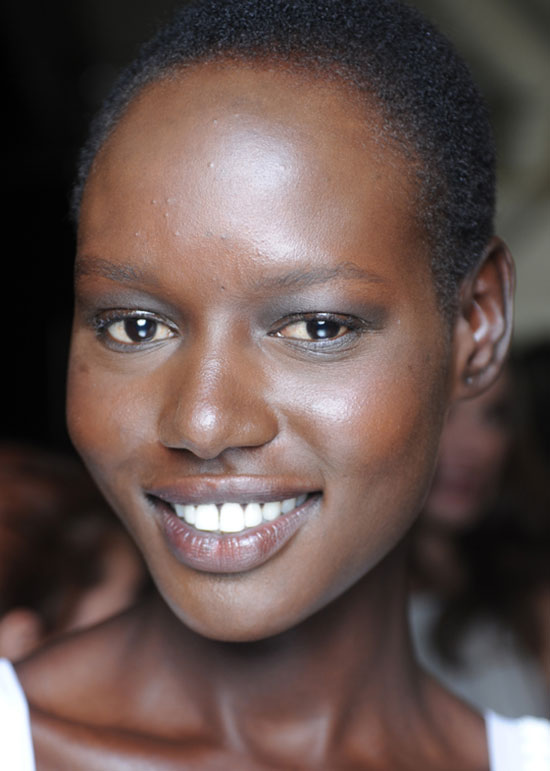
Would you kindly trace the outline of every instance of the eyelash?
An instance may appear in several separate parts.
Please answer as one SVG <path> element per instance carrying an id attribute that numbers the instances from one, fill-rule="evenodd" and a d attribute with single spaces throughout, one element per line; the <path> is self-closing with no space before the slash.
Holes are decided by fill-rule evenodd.
<path id="1" fill-rule="evenodd" d="M 336 351 L 350 346 L 361 334 L 376 329 L 377 325 L 355 316 L 326 312 L 310 312 L 291 315 L 283 319 L 269 332 L 269 336 L 283 340 L 296 347 L 312 351 Z M 116 309 L 103 312 L 92 318 L 91 324 L 99 340 L 109 348 L 122 352 L 131 352 L 148 348 L 175 337 L 178 333 L 173 324 L 163 317 L 147 311 L 123 310 Z M 110 330 L 117 324 L 133 321 L 139 322 L 141 320 L 150 321 L 165 328 L 169 332 L 158 340 L 148 340 L 129 342 L 123 342 L 114 338 Z M 341 334 L 316 340 L 305 337 L 293 337 L 283 334 L 284 330 L 295 325 L 314 322 L 326 325 L 332 324 L 347 330 Z"/>
<path id="2" fill-rule="evenodd" d="M 174 337 L 178 333 L 173 324 L 161 316 L 147 311 L 121 310 L 117 309 L 103 312 L 93 318 L 91 323 L 96 335 L 101 342 L 114 350 L 124 352 L 130 352 L 147 348 Z M 127 342 L 117 341 L 110 332 L 110 328 L 119 323 L 134 321 L 139 322 L 140 320 L 149 321 L 165 328 L 171 333 L 158 340 L 150 340 Z"/>
<path id="3" fill-rule="evenodd" d="M 375 329 L 375 325 L 357 317 L 344 314 L 339 314 L 327 312 L 311 312 L 292 315 L 284 319 L 270 334 L 278 338 L 283 339 L 296 346 L 306 348 L 310 350 L 319 351 L 328 349 L 332 351 L 349 346 L 352 341 L 350 337 L 355 341 L 357 337 L 366 332 Z M 310 322 L 322 322 L 328 324 L 334 324 L 342 328 L 346 327 L 347 331 L 334 337 L 328 337 L 324 339 L 313 340 L 305 338 L 299 338 L 287 337 L 282 334 L 283 330 L 296 324 L 306 324 Z"/>

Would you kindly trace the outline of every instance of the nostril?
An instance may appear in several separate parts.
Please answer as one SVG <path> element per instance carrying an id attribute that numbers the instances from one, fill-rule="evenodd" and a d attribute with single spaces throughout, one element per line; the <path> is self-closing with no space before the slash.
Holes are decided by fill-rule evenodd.
<path id="1" fill-rule="evenodd" d="M 186 358 L 176 357 L 171 359 L 172 370 L 164 397 L 164 404 L 159 427 L 160 440 L 167 447 L 187 449 L 202 459 L 213 459 L 229 448 L 259 447 L 272 440 L 278 431 L 277 419 L 265 396 L 264 378 L 255 361 L 243 362 L 243 355 L 240 349 L 229 355 L 230 343 L 226 342 L 222 352 L 216 351 L 215 340 L 205 338 L 202 343 L 182 351 Z M 258 372 L 256 376 L 252 376 L 252 369 Z"/>
<path id="2" fill-rule="evenodd" d="M 175 409 L 164 414 L 159 427 L 159 437 L 162 444 L 170 448 L 188 450 L 198 457 L 205 460 L 216 458 L 228 449 L 237 448 L 258 447 L 269 443 L 278 433 L 277 421 L 267 406 L 254 404 L 250 401 L 238 401 L 230 407 L 214 407 L 210 404 L 193 404 L 188 400 L 182 399 Z"/>

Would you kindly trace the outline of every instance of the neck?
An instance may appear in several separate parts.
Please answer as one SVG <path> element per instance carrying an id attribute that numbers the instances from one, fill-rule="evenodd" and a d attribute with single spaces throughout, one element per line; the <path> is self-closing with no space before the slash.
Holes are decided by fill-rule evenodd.
<path id="1" fill-rule="evenodd" d="M 283 744 L 291 752 L 297 753 L 300 743 L 311 758 L 313 752 L 326 757 L 328 745 L 341 743 L 344 735 L 359 729 L 363 741 L 370 735 L 379 745 L 382 726 L 386 742 L 389 733 L 402 731 L 404 717 L 423 713 L 420 679 L 411 650 L 406 619 L 407 584 L 403 549 L 397 549 L 363 579 L 327 607 L 291 630 L 267 640 L 253 643 L 223 643 L 199 637 L 184 627 L 164 605 L 156 609 L 159 621 L 147 624 L 156 638 L 154 653 L 157 670 L 159 660 L 166 663 L 166 683 L 171 690 L 179 688 L 184 695 L 171 701 L 189 704 L 189 696 L 199 712 L 196 717 L 202 724 L 215 725 L 217 734 L 230 737 L 233 742 L 249 747 L 256 742 Z M 175 670 L 182 672 L 181 679 L 174 675 Z"/>

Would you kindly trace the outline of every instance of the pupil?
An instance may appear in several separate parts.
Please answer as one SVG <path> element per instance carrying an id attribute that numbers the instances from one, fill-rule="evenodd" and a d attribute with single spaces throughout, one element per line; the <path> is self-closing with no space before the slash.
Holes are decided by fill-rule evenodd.
<path id="1" fill-rule="evenodd" d="M 139 342 L 151 339 L 154 335 L 156 331 L 157 323 L 153 320 L 145 318 L 139 318 L 135 319 L 129 319 L 125 321 L 125 332 L 132 341 Z"/>
<path id="2" fill-rule="evenodd" d="M 308 335 L 315 339 L 322 339 L 333 338 L 337 336 L 340 330 L 341 325 L 338 322 L 330 320 L 321 320 L 312 320 L 308 321 L 306 326 Z"/>

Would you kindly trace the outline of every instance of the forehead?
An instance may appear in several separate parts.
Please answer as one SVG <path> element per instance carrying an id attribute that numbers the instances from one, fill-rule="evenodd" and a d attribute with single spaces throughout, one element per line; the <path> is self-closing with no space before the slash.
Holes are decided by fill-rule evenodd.
<path id="1" fill-rule="evenodd" d="M 366 97 L 362 98 L 343 81 L 333 76 L 276 66 L 270 67 L 243 62 L 214 62 L 189 66 L 146 86 L 129 105 L 102 154 L 109 157 L 126 146 L 126 151 L 142 149 L 152 138 L 161 150 L 171 143 L 186 139 L 185 150 L 194 149 L 187 143 L 193 138 L 196 150 L 233 134 L 237 137 L 244 134 L 250 144 L 255 131 L 274 140 L 302 143 L 311 150 L 310 154 L 340 152 L 346 144 L 351 152 L 361 152 L 367 142 L 373 152 L 377 144 L 383 145 L 382 118 Z M 347 157 L 343 156 L 339 159 L 345 163 Z"/>
<path id="2" fill-rule="evenodd" d="M 404 258 L 403 240 L 418 254 L 428 254 L 416 214 L 416 190 L 409 162 L 384 139 L 382 117 L 339 82 L 300 72 L 233 64 L 210 63 L 186 69 L 146 87 L 133 102 L 98 155 L 84 191 L 80 237 L 119 238 L 125 231 L 153 241 L 170 226 L 172 235 L 182 237 L 192 230 L 194 239 L 214 237 L 236 239 L 244 233 L 260 248 L 265 241 L 282 256 L 305 247 L 309 255 L 332 249 L 344 241 L 364 242 L 367 235 L 369 252 L 392 251 Z"/>

